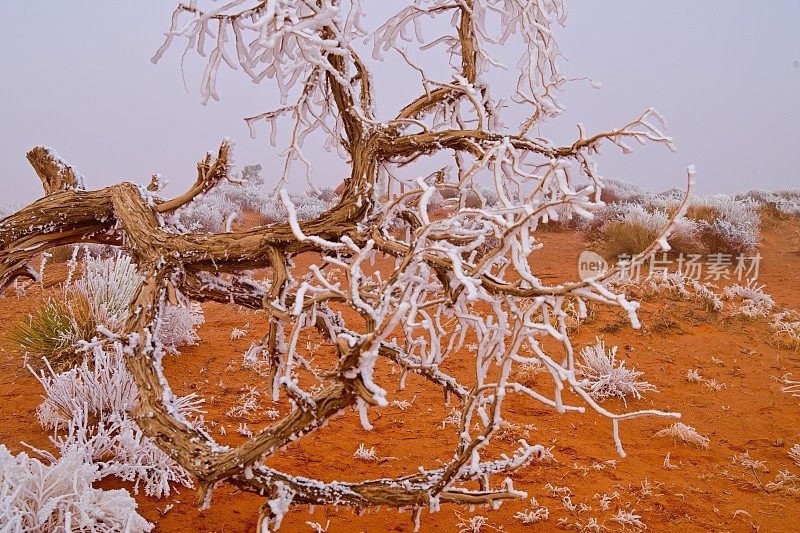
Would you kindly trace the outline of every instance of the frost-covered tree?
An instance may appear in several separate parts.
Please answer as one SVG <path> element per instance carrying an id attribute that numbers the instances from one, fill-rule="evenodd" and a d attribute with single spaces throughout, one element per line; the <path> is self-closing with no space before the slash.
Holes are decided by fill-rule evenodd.
<path id="1" fill-rule="evenodd" d="M 575 356 L 567 328 L 568 308 L 585 313 L 587 300 L 622 307 L 637 328 L 637 305 L 603 284 L 618 272 L 615 268 L 596 278 L 557 285 L 543 284 L 536 274 L 537 227 L 565 213 L 588 218 L 599 203 L 603 184 L 595 157 L 603 143 L 630 153 L 632 143 L 672 144 L 653 108 L 621 127 L 592 134 L 579 125 L 575 142 L 561 147 L 540 135 L 546 121 L 564 110 L 557 94 L 568 81 L 560 69 L 555 30 L 567 18 L 563 0 L 414 0 L 390 3 L 397 12 L 375 27 L 366 27 L 367 0 L 234 0 L 224 3 L 190 1 L 176 6 L 167 37 L 154 62 L 179 40 L 207 61 L 201 85 L 202 100 L 218 99 L 216 79 L 223 68 L 237 70 L 258 84 L 275 83 L 282 107 L 246 119 L 254 133 L 263 121 L 291 133 L 276 187 L 287 219 L 261 227 L 217 233 L 196 233 L 170 224 L 172 213 L 229 179 L 229 144 L 224 141 L 216 155 L 208 154 L 198 165 L 197 181 L 182 195 L 168 200 L 129 182 L 89 191 L 72 167 L 48 148 L 35 148 L 27 155 L 43 183 L 46 196 L 0 221 L 0 289 L 21 276 L 37 277 L 31 258 L 52 247 L 81 242 L 117 245 L 133 258 L 144 280 L 137 292 L 122 333 L 108 340 L 119 344 L 140 394 L 135 414 L 140 429 L 195 478 L 204 504 L 210 504 L 213 488 L 225 483 L 268 497 L 259 526 L 277 527 L 290 504 L 335 504 L 363 508 L 382 505 L 436 510 L 443 504 L 492 504 L 526 496 L 505 476 L 548 454 L 544 446 L 521 441 L 515 452 L 501 455 L 492 446 L 508 395 L 520 395 L 564 413 L 593 409 L 610 420 L 620 455 L 619 422 L 643 415 L 678 415 L 656 411 L 613 413 L 598 404 L 576 374 Z M 228 302 L 263 311 L 261 352 L 268 362 L 273 398 L 290 397 L 295 408 L 236 448 L 220 447 L 211 435 L 183 418 L 160 363 L 165 350 L 155 334 L 167 304 L 190 300 Z M 408 465 L 408 474 L 399 478 L 329 483 L 270 468 L 270 455 L 314 431 L 345 409 L 358 409 L 363 427 L 370 430 L 369 410 L 385 408 L 391 398 L 373 370 L 384 359 L 431 382 L 458 403 L 457 445 L 444 466 Z M 300 220 L 285 187 L 298 160 L 312 174 L 303 146 L 311 133 L 320 134 L 351 168 L 335 205 L 310 220 Z M 391 53 L 422 83 L 420 93 L 395 112 L 377 108 L 373 69 Z M 305 331 L 315 330 L 336 352 L 336 365 L 295 379 L 309 364 L 298 341 Z M 496 54 L 516 52 L 516 81 L 502 100 L 491 89 L 496 70 L 506 68 Z M 552 378 L 551 386 L 534 389 L 513 380 L 516 365 L 541 363 Z M 667 239 L 686 202 L 668 218 L 661 234 L 636 260 L 669 247 Z M 474 380 L 465 384 L 448 372 L 448 360 L 467 357 L 475 367 Z M 448 158 L 453 164 L 409 180 L 400 171 L 426 159 L 437 164 Z M 315 251 L 320 261 L 304 274 L 290 268 L 294 255 Z M 449 68 L 425 69 L 418 55 L 449 57 Z M 433 216 L 432 198 L 447 198 L 448 217 Z M 380 272 L 368 267 L 375 258 L 391 258 L 394 268 Z M 432 19 L 447 33 L 427 40 L 424 26 Z M 268 270 L 271 280 L 257 283 L 248 274 L 259 267 Z M 544 338 L 556 339 L 560 350 L 545 349 Z"/>

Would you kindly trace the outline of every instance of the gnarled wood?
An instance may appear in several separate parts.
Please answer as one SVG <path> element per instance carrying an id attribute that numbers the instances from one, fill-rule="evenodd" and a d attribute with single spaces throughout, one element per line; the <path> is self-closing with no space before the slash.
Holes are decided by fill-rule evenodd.
<path id="1" fill-rule="evenodd" d="M 77 173 L 51 150 L 37 146 L 27 156 L 42 181 L 46 196 L 0 221 L 0 291 L 19 276 L 36 276 L 29 264 L 35 254 L 56 246 L 89 242 L 116 245 L 128 252 L 145 278 L 133 302 L 120 342 L 141 397 L 135 416 L 144 433 L 199 481 L 202 499 L 221 482 L 276 499 L 281 491 L 296 503 L 433 507 L 440 503 L 485 504 L 525 496 L 508 482 L 498 490 L 489 488 L 489 477 L 508 474 L 546 455 L 544 448 L 522 442 L 512 457 L 486 461 L 479 456 L 498 427 L 505 394 L 522 394 L 562 412 L 585 409 L 564 404 L 562 390 L 569 387 L 590 407 L 613 421 L 618 449 L 617 421 L 660 411 L 613 414 L 595 403 L 576 380 L 563 304 L 591 299 L 621 306 L 633 317 L 637 307 L 601 284 L 617 272 L 616 268 L 597 278 L 552 286 L 542 285 L 530 268 L 537 224 L 565 206 L 582 213 L 596 204 L 602 184 L 590 156 L 603 141 L 627 150 L 625 140 L 671 143 L 649 120 L 659 116 L 652 109 L 622 128 L 586 137 L 583 131 L 572 145 L 560 147 L 526 132 L 554 101 L 550 94 L 562 81 L 553 64 L 557 48 L 549 48 L 551 12 L 543 13 L 536 2 L 509 3 L 507 8 L 524 10 L 526 47 L 545 46 L 539 70 L 543 94 L 518 97 L 536 107 L 517 135 L 489 128 L 491 108 L 482 84 L 486 57 L 475 9 L 487 9 L 484 0 L 439 3 L 426 10 L 414 3 L 396 23 L 404 24 L 422 14 L 457 13 L 449 52 L 461 57 L 450 83 L 435 83 L 405 106 L 393 121 L 377 122 L 373 115 L 374 89 L 367 64 L 345 40 L 347 16 L 327 17 L 327 11 L 341 8 L 336 1 L 300 5 L 282 24 L 303 24 L 303 31 L 274 34 L 289 50 L 284 62 L 301 58 L 308 68 L 292 70 L 291 80 L 305 80 L 296 104 L 260 117 L 292 116 L 293 126 L 287 158 L 300 157 L 303 137 L 319 127 L 341 148 L 351 164 L 337 204 L 314 219 L 298 222 L 283 192 L 290 220 L 262 227 L 214 234 L 180 232 L 164 223 L 165 215 L 197 200 L 229 177 L 230 146 L 223 140 L 215 158 L 209 153 L 197 165 L 197 179 L 187 191 L 172 199 L 158 199 L 155 180 L 146 191 L 130 182 L 85 192 Z M 221 448 L 210 435 L 180 417 L 160 363 L 164 352 L 153 333 L 164 304 L 184 300 L 228 302 L 266 312 L 263 347 L 271 361 L 270 376 L 275 391 L 287 394 L 296 408 L 235 449 Z M 372 370 L 378 357 L 419 375 L 459 401 L 461 421 L 454 455 L 444 467 L 397 478 L 332 484 L 294 476 L 269 468 L 265 463 L 275 451 L 316 430 L 345 409 L 359 407 L 365 427 L 367 406 L 386 406 L 385 392 L 373 381 Z M 274 42 L 262 36 L 249 44 L 243 41 L 244 21 L 266 17 L 274 3 L 261 2 L 237 12 L 235 2 L 208 14 L 193 4 L 179 4 L 161 54 L 178 34 L 207 35 L 210 21 L 233 32 L 239 65 L 255 82 L 265 77 L 254 70 L 269 53 L 252 59 L 250 51 Z M 286 330 L 316 328 L 337 355 L 335 367 L 324 372 L 324 386 L 315 394 L 304 393 L 291 378 L 292 363 L 279 342 Z M 456 153 L 457 178 L 452 181 L 446 169 L 408 183 L 410 189 L 394 195 L 381 190 L 380 173 L 447 150 Z M 535 358 L 548 368 L 556 386 L 553 400 L 509 378 L 512 365 Z M 467 387 L 439 368 L 445 356 L 461 353 L 468 330 L 475 339 L 476 382 Z M 501 204 L 496 210 L 467 207 L 466 197 L 477 195 L 474 178 L 480 170 L 491 176 Z M 457 206 L 443 220 L 431 220 L 428 204 L 438 188 L 456 193 Z M 315 251 L 324 264 L 301 281 L 293 277 L 290 266 L 293 255 Z M 378 254 L 397 260 L 392 274 L 367 276 L 361 266 Z M 223 52 L 211 53 L 203 92 L 214 97 L 213 80 Z M 535 337 L 548 334 L 564 346 L 560 357 L 548 357 Z M 640 261 L 659 249 L 687 205 L 683 202 L 660 239 L 635 260 Z M 245 271 L 270 267 L 273 276 L 268 288 L 249 280 Z M 358 316 L 357 325 L 343 324 L 334 306 L 345 306 Z M 453 116 L 447 127 L 422 122 L 424 115 Z M 579 190 L 568 173 L 573 165 L 591 185 Z M 558 0 L 548 7 L 560 18 L 563 7 Z M 329 265 L 340 271 L 329 279 L 321 270 Z M 181 15 L 193 17 L 181 30 L 177 24 Z M 291 46 L 306 46 L 307 56 L 291 50 Z M 468 481 L 480 481 L 480 489 L 468 488 Z M 277 31 L 271 19 L 264 27 Z"/>

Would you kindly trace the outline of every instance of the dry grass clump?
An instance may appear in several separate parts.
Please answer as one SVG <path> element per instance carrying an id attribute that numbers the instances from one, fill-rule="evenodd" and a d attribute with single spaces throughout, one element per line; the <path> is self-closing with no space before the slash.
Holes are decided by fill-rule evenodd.
<path id="1" fill-rule="evenodd" d="M 731 300 L 740 299 L 738 306 L 733 309 L 733 314 L 752 318 L 764 317 L 768 316 L 775 306 L 773 298 L 763 290 L 765 286 L 756 284 L 755 280 L 750 280 L 745 285 L 735 284 L 725 288 L 724 295 L 726 299 Z"/>
<path id="2" fill-rule="evenodd" d="M 712 223 L 720 217 L 720 212 L 718 208 L 714 206 L 702 204 L 691 204 L 687 210 L 686 217 L 692 220 L 700 222 Z"/>
<path id="3" fill-rule="evenodd" d="M 8 341 L 22 354 L 30 357 L 30 364 L 38 369 L 43 367 L 42 358 L 46 358 L 56 370 L 60 370 L 78 364 L 80 359 L 75 350 L 77 340 L 84 338 L 94 330 L 94 325 L 88 318 L 88 302 L 73 296 L 62 300 L 48 299 L 26 320 L 19 323 L 13 327 L 8 335 Z"/>
<path id="4" fill-rule="evenodd" d="M 536 386 L 537 379 L 539 375 L 548 373 L 547 369 L 545 368 L 543 364 L 527 363 L 520 366 L 514 373 L 514 380 L 519 383 L 527 387 L 532 388 Z"/>
<path id="5" fill-rule="evenodd" d="M 647 529 L 647 526 L 641 520 L 641 516 L 636 514 L 636 510 L 628 511 L 621 509 L 619 509 L 616 514 L 610 520 L 621 525 L 623 530 L 628 526 L 642 530 Z"/>
<path id="6" fill-rule="evenodd" d="M 655 433 L 654 437 L 668 437 L 686 444 L 694 445 L 707 450 L 710 446 L 710 442 L 709 438 L 704 436 L 699 433 L 692 427 L 679 422 L 670 426 Z"/>
<path id="7" fill-rule="evenodd" d="M 775 314 L 770 324 L 774 332 L 771 340 L 771 344 L 776 347 L 789 350 L 800 351 L 800 313 L 793 310 L 786 310 Z"/>
<path id="8" fill-rule="evenodd" d="M 639 253 L 659 237 L 669 222 L 669 216 L 666 211 L 637 204 L 612 204 L 596 215 L 595 220 L 585 225 L 586 236 L 604 256 L 610 258 Z M 685 219 L 678 222 L 669 239 L 670 244 L 675 252 L 696 253 L 703 251 L 703 247 L 698 238 L 699 233 L 697 226 L 693 221 Z"/>
<path id="9" fill-rule="evenodd" d="M 670 214 L 679 208 L 682 197 L 671 190 L 658 195 L 653 195 L 631 184 L 622 185 L 614 182 L 609 193 L 603 192 L 607 206 L 595 212 L 595 220 L 583 224 L 587 239 L 595 243 L 595 248 L 608 257 L 638 253 L 655 240 L 666 225 Z M 750 199 L 736 198 L 724 195 L 692 198 L 685 219 L 676 227 L 669 240 L 674 251 L 685 253 L 719 253 L 740 254 L 753 252 L 759 243 L 759 204 Z"/>

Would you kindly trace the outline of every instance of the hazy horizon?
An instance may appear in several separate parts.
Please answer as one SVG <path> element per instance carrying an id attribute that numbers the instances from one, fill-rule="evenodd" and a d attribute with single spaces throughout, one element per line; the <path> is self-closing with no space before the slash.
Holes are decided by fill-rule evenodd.
<path id="1" fill-rule="evenodd" d="M 631 156 L 620 156 L 608 147 L 599 161 L 602 175 L 632 181 L 657 191 L 685 185 L 685 166 L 695 164 L 698 170 L 698 193 L 733 192 L 755 189 L 800 188 L 799 159 L 794 133 L 800 118 L 800 2 L 783 0 L 760 4 L 754 9 L 752 2 L 682 1 L 657 3 L 629 0 L 607 3 L 573 0 L 566 28 L 558 31 L 567 76 L 590 76 L 604 85 L 597 91 L 584 81 L 571 84 L 560 99 L 569 108 L 562 117 L 541 127 L 544 135 L 567 142 L 575 135 L 575 123 L 584 122 L 589 132 L 621 126 L 653 104 L 666 116 L 679 151 L 676 155 L 658 147 L 641 147 Z M 0 135 L 0 155 L 5 164 L 0 180 L 0 203 L 27 203 L 42 195 L 40 185 L 25 158 L 26 151 L 39 143 L 52 147 L 86 176 L 88 188 L 97 188 L 125 180 L 146 184 L 151 174 L 158 171 L 172 182 L 165 194 L 176 195 L 195 179 L 195 164 L 207 150 L 215 150 L 223 136 L 236 141 L 235 159 L 239 164 L 262 163 L 268 186 L 273 180 L 277 149 L 270 147 L 264 130 L 252 141 L 242 117 L 271 109 L 275 91 L 269 82 L 254 87 L 239 71 L 220 73 L 220 101 L 201 106 L 197 76 L 203 65 L 194 56 L 186 59 L 188 94 L 182 85 L 180 59 L 182 48 L 178 42 L 159 65 L 149 60 L 162 41 L 174 3 L 161 0 L 56 3 L 34 0 L 0 4 L 0 15 L 10 23 L 0 37 L 4 52 L 0 64 L 6 82 L 0 88 L 0 111 L 4 122 Z M 412 95 L 393 89 L 402 86 L 393 68 L 376 69 L 384 90 L 378 94 L 380 108 L 388 112 Z M 317 185 L 334 185 L 341 179 L 345 166 L 319 164 L 314 178 Z M 381 15 L 386 6 L 373 0 L 366 7 Z M 305 184 L 298 172 L 291 187 L 302 188 Z"/>

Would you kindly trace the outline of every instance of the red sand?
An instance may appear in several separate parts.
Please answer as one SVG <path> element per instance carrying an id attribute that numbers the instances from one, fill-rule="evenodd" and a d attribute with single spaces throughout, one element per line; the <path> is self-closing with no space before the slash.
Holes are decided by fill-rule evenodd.
<path id="1" fill-rule="evenodd" d="M 603 334 L 607 344 L 620 346 L 620 355 L 660 390 L 629 402 L 628 409 L 651 408 L 682 411 L 683 421 L 711 439 L 710 449 L 704 451 L 652 435 L 673 422 L 669 419 L 643 418 L 621 423 L 621 436 L 629 457 L 622 459 L 615 454 L 609 421 L 593 414 L 560 416 L 528 399 L 511 398 L 506 405 L 506 419 L 538 427 L 511 437 L 552 446 L 556 463 L 533 465 L 512 476 L 516 486 L 550 509 L 549 521 L 525 526 L 512 515 L 529 507 L 528 501 L 508 501 L 498 510 L 444 506 L 438 514 L 422 513 L 421 531 L 459 532 L 459 515 L 466 519 L 478 513 L 490 519 L 482 531 L 550 531 L 558 528 L 573 529 L 594 517 L 612 532 L 623 529 L 610 519 L 619 507 L 634 510 L 651 531 L 800 531 L 800 497 L 764 488 L 781 469 L 800 476 L 800 468 L 788 457 L 788 449 L 800 440 L 800 399 L 781 392 L 779 378 L 790 371 L 800 380 L 800 354 L 768 346 L 770 332 L 765 322 L 710 315 L 694 303 L 669 299 L 643 302 L 640 316 L 645 327 L 638 332 L 623 324 L 619 310 L 602 310 L 594 321 L 581 327 L 572 339 L 577 348 L 593 342 L 596 334 Z M 441 391 L 410 375 L 405 391 L 397 390 L 397 377 L 387 364 L 382 364 L 376 381 L 386 387 L 391 400 L 414 400 L 413 407 L 403 412 L 396 407 L 369 410 L 374 431 L 363 431 L 355 412 L 350 411 L 268 461 L 271 466 L 321 479 L 351 481 L 409 473 L 421 465 L 434 467 L 449 457 L 455 438 L 453 427 L 440 428 L 451 407 L 443 405 Z M 196 392 L 206 398 L 206 419 L 224 421 L 228 434 L 221 442 L 241 443 L 236 427 L 244 421 L 254 430 L 269 422 L 263 415 L 233 420 L 223 414 L 238 401 L 242 387 L 255 386 L 261 393 L 264 410 L 270 407 L 266 385 L 254 372 L 241 368 L 243 351 L 262 334 L 259 314 L 216 304 L 206 304 L 201 346 L 183 348 L 181 356 L 167 358 L 166 371 L 177 394 Z M 258 509 L 265 499 L 224 488 L 216 492 L 210 510 L 198 512 L 195 491 L 179 488 L 179 493 L 159 502 L 138 494 L 140 512 L 163 532 L 254 531 Z M 25 449 L 19 442 L 47 448 L 47 435 L 36 422 L 35 409 L 41 400 L 41 388 L 6 342 L 0 339 L 0 441 L 15 452 Z M 410 512 L 371 510 L 359 516 L 347 508 L 319 507 L 310 515 L 306 507 L 294 507 L 284 520 L 282 531 L 313 531 L 306 522 L 330 523 L 329 532 L 414 531 Z M 777 232 L 764 235 L 761 281 L 780 307 L 800 308 L 799 254 Z M 577 233 L 545 233 L 547 245 L 540 253 L 542 279 L 552 281 L 574 278 L 581 241 Z M 52 289 L 32 289 L 19 301 L 9 289 L 0 310 L 1 338 L 15 321 L 24 319 Z M 543 486 L 548 483 L 571 488 L 573 504 L 588 504 L 590 512 L 571 512 Z M 688 368 L 699 368 L 703 376 L 726 384 L 718 393 L 685 379 Z M 748 451 L 753 459 L 765 461 L 768 471 L 755 471 L 733 464 L 732 455 Z M 449 363 L 447 369 L 469 383 L 471 364 L 467 357 Z M 352 458 L 360 442 L 375 449 L 382 462 L 365 462 Z M 608 511 L 601 511 L 595 495 L 618 493 Z M 248 336 L 231 342 L 231 329 L 250 323 Z M 64 277 L 63 267 L 50 267 L 48 283 Z M 610 400 L 602 405 L 618 412 L 625 406 Z M 664 457 L 669 451 L 674 470 L 664 469 Z M 104 488 L 128 486 L 120 481 L 103 482 Z M 599 464 L 614 459 L 617 466 Z"/>

